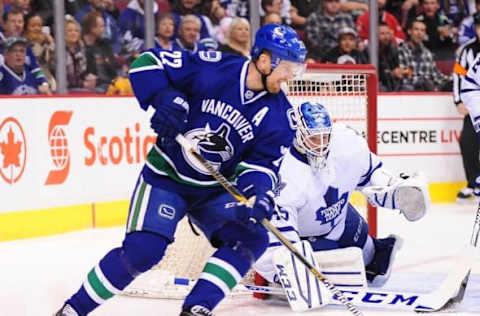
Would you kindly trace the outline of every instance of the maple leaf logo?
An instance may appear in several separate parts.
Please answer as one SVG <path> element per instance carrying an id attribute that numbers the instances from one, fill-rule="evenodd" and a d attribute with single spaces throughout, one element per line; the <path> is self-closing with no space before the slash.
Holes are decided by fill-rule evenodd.
<path id="1" fill-rule="evenodd" d="M 7 134 L 7 142 L 0 142 L 1 153 L 3 154 L 4 158 L 2 167 L 5 168 L 13 164 L 15 167 L 20 167 L 20 161 L 19 157 L 21 150 L 22 142 L 19 141 L 15 142 L 15 135 L 11 127 L 10 128 Z"/>
<path id="2" fill-rule="evenodd" d="M 21 124 L 15 117 L 8 117 L 0 123 L 0 178 L 10 185 L 16 183 L 21 177 L 25 170 L 27 149 L 25 135 Z M 1 160 L 3 155 L 3 161 Z"/>
<path id="3" fill-rule="evenodd" d="M 326 205 L 325 207 L 321 207 L 317 210 L 316 215 L 316 220 L 323 222 L 321 223 L 326 223 L 334 219 L 339 216 L 342 210 L 347 202 L 348 196 L 348 191 L 339 196 L 339 189 L 334 187 L 329 186 L 324 196 L 324 198 Z"/>

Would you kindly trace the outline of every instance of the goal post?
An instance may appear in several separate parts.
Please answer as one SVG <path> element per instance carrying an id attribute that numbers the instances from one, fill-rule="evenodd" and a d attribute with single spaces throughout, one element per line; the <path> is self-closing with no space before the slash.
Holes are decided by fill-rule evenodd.
<path id="1" fill-rule="evenodd" d="M 370 149 L 373 153 L 377 153 L 377 103 L 378 85 L 376 68 L 372 65 L 354 64 L 322 64 L 315 63 L 307 65 L 306 73 L 299 80 L 293 80 L 288 83 L 288 90 L 287 97 L 294 107 L 306 101 L 317 102 L 325 106 L 334 121 L 342 121 L 363 134 L 367 141 Z M 367 218 L 371 236 L 377 236 L 377 214 L 376 209 L 367 203 Z"/>

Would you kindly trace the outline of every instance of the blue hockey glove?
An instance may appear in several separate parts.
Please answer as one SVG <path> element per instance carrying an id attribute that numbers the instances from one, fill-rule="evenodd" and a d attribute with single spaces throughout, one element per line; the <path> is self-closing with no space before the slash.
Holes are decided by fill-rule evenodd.
<path id="1" fill-rule="evenodd" d="M 235 209 L 236 215 L 237 220 L 251 230 L 255 229 L 256 224 L 266 218 L 270 220 L 273 214 L 275 205 L 273 198 L 273 193 L 265 192 L 267 193 L 260 193 L 255 196 L 255 201 L 252 207 L 242 204 L 238 204 Z"/>
<path id="2" fill-rule="evenodd" d="M 157 134 L 161 138 L 169 138 L 173 139 L 179 133 L 183 131 L 185 126 L 187 122 L 187 118 L 189 106 L 187 101 L 181 96 L 177 96 L 171 100 L 172 101 L 155 107 L 156 109 L 151 119 L 151 127 Z"/>

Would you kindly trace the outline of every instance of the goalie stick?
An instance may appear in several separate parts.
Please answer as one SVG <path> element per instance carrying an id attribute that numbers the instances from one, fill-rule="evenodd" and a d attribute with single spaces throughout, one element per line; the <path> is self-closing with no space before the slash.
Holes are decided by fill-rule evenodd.
<path id="1" fill-rule="evenodd" d="M 331 292 L 347 309 L 351 313 L 356 316 L 361 316 L 363 315 L 360 310 L 349 301 L 336 286 L 327 279 L 313 266 L 302 256 L 288 239 L 283 236 L 283 235 L 271 222 L 264 218 L 260 223 L 269 231 L 297 258 L 305 265 L 314 276 L 328 288 Z M 227 179 L 219 172 L 199 153 L 196 150 L 187 138 L 185 138 L 182 134 L 178 134 L 175 139 L 183 148 L 191 153 L 208 171 L 237 201 L 249 205 L 247 198 Z"/>
<path id="2" fill-rule="evenodd" d="M 368 308 L 382 308 L 396 310 L 404 310 L 424 312 L 433 312 L 442 310 L 450 306 L 449 303 L 456 300 L 462 295 L 461 290 L 462 282 L 469 273 L 473 259 L 471 255 L 472 246 L 469 246 L 459 257 L 455 259 L 455 264 L 439 287 L 433 291 L 426 293 L 419 293 L 407 291 L 370 288 L 364 289 L 342 287 L 339 291 L 344 297 L 357 306 Z M 143 297 L 161 299 L 183 299 L 196 281 L 190 279 L 174 277 L 173 275 L 167 275 L 163 284 L 156 283 L 159 289 L 147 288 L 144 286 L 131 287 L 124 290 L 122 294 L 128 296 Z M 247 295 L 251 295 L 251 293 L 261 293 L 279 296 L 286 296 L 283 288 L 240 283 L 231 291 L 231 297 L 235 297 Z M 343 305 L 335 295 L 332 300 L 329 301 L 328 305 Z"/>
<path id="3" fill-rule="evenodd" d="M 477 207 L 476 216 L 474 222 L 470 243 L 471 247 L 473 248 L 477 247 L 478 243 L 479 236 L 480 230 L 480 200 L 479 203 Z M 461 302 L 463 300 L 470 275 L 470 269 L 467 274 L 463 280 L 458 294 L 457 297 L 454 298 L 450 300 L 449 304 L 457 304 Z M 475 196 L 479 197 L 480 193 L 476 191 Z"/>
<path id="4" fill-rule="evenodd" d="M 383 308 L 424 312 L 432 312 L 439 311 L 449 306 L 449 302 L 455 299 L 460 293 L 460 289 L 463 279 L 469 274 L 472 263 L 471 248 L 467 247 L 466 251 L 459 258 L 455 260 L 455 264 L 439 287 L 434 291 L 427 293 L 418 293 L 406 291 L 399 291 L 379 289 L 352 289 L 343 288 L 340 290 L 351 302 L 360 307 L 375 308 Z M 254 292 L 258 292 L 275 295 L 284 295 L 283 290 L 280 288 L 239 284 L 247 290 Z M 328 304 L 336 305 L 341 304 L 335 296 Z"/>

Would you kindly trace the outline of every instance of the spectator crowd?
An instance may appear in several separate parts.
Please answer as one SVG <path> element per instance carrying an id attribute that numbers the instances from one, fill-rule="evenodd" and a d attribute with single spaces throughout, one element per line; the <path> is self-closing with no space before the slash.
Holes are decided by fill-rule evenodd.
<path id="1" fill-rule="evenodd" d="M 378 0 L 379 86 L 381 91 L 452 91 L 453 82 L 451 73 L 457 49 L 477 39 L 474 14 L 480 7 L 480 0 L 476 0 L 474 8 L 469 7 L 469 2 L 464 0 Z M 144 0 L 65 0 L 65 27 L 67 87 L 70 93 L 130 94 L 131 90 L 127 77 L 128 65 L 145 47 L 145 33 Z M 308 52 L 307 62 L 368 64 L 369 27 L 368 0 L 260 0 L 261 24 L 278 23 L 291 25 L 306 43 Z M 50 94 L 55 92 L 57 84 L 55 77 L 56 62 L 53 29 L 53 0 L 7 0 L 0 3 L 1 22 L 0 29 L 0 94 Z M 154 4 L 155 24 L 155 47 L 171 50 L 217 50 L 249 57 L 250 47 L 249 0 L 155 0 Z"/>

